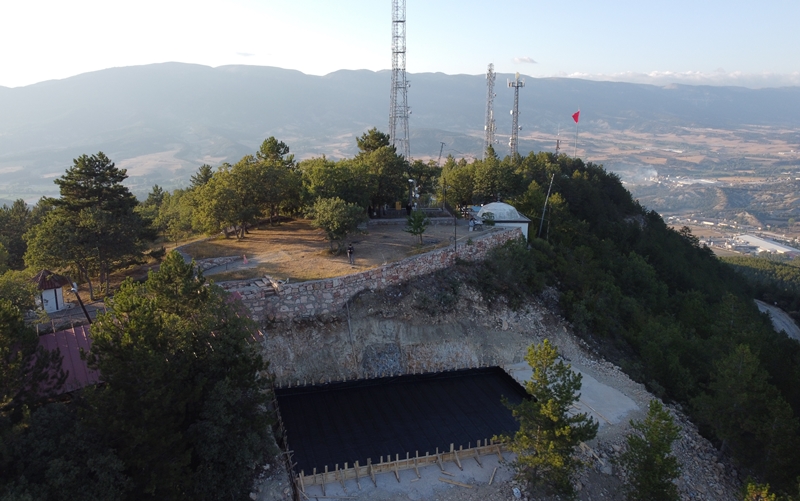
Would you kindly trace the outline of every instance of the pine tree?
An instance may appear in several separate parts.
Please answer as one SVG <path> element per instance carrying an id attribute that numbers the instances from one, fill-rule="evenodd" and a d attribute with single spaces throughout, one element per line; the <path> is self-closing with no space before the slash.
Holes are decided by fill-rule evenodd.
<path id="1" fill-rule="evenodd" d="M 541 487 L 549 492 L 573 494 L 572 478 L 580 462 L 574 455 L 574 449 L 581 442 L 593 439 L 597 432 L 598 423 L 584 413 L 574 414 L 570 413 L 571 406 L 579 400 L 582 375 L 571 370 L 571 366 L 558 359 L 557 349 L 547 340 L 540 344 L 529 346 L 525 359 L 533 370 L 533 378 L 524 385 L 531 398 L 511 407 L 514 417 L 520 422 L 520 428 L 513 437 L 501 437 L 517 455 L 516 466 L 519 475 L 532 487 Z"/>
<path id="2" fill-rule="evenodd" d="M 250 344 L 254 328 L 252 321 L 231 303 L 228 295 L 219 288 L 209 284 L 175 251 L 165 258 L 159 270 L 151 273 L 143 285 L 128 279 L 114 296 L 108 314 L 100 315 L 92 328 L 93 344 L 88 359 L 90 367 L 99 370 L 104 385 L 85 391 L 92 412 L 87 412 L 87 422 L 114 446 L 133 482 L 132 500 L 152 496 L 161 499 L 241 499 L 247 497 L 256 465 L 261 464 L 269 450 L 267 441 L 269 424 L 266 365 L 256 347 Z"/>
<path id="3" fill-rule="evenodd" d="M 673 481 L 680 475 L 680 466 L 676 457 L 671 454 L 672 443 L 679 437 L 680 427 L 675 424 L 672 417 L 659 401 L 654 399 L 650 402 L 646 418 L 642 421 L 631 421 L 632 433 L 626 438 L 627 450 L 618 458 L 618 464 L 627 474 L 626 489 L 627 499 L 631 501 L 669 501 L 679 499 L 677 488 Z"/>

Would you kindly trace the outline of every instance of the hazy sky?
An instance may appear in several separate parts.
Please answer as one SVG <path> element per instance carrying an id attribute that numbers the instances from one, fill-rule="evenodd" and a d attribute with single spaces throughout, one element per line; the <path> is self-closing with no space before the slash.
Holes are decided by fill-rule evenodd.
<path id="1" fill-rule="evenodd" d="M 564 76 L 661 84 L 672 82 L 741 85 L 752 87 L 800 85 L 800 0 L 500 0 L 407 0 L 407 71 L 482 74 L 491 61 L 499 72 L 517 72 L 532 76 Z M 391 65 L 391 0 L 6 0 L 1 7 L 3 22 L 0 31 L 0 86 L 15 87 L 111 67 L 176 61 L 214 66 L 240 64 L 275 66 L 320 75 L 340 69 L 389 69 Z"/>

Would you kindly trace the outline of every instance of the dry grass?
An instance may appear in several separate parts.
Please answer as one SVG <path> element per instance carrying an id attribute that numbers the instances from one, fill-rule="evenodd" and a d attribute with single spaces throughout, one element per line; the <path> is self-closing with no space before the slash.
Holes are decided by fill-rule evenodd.
<path id="1" fill-rule="evenodd" d="M 424 236 L 425 245 L 420 246 L 416 237 L 403 231 L 404 225 L 370 226 L 366 233 L 352 235 L 342 246 L 352 243 L 354 247 L 355 265 L 351 267 L 345 252 L 332 253 L 323 232 L 313 228 L 308 220 L 294 220 L 271 227 L 267 224 L 253 230 L 242 240 L 218 238 L 192 243 L 181 247 L 184 252 L 196 259 L 236 255 L 246 255 L 248 262 L 247 266 L 241 260 L 224 267 L 208 270 L 205 274 L 216 281 L 243 280 L 268 275 L 281 279 L 289 278 L 293 281 L 306 281 L 345 275 L 380 266 L 385 263 L 396 261 L 412 255 L 452 245 L 453 226 L 429 226 Z M 463 245 L 468 237 L 478 238 L 481 233 L 468 233 L 465 227 L 458 227 L 459 245 Z"/>

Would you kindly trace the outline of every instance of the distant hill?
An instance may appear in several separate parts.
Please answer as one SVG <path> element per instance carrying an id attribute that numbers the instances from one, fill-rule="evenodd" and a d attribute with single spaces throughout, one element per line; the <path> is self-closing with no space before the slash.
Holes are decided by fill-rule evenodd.
<path id="1" fill-rule="evenodd" d="M 61 175 L 77 155 L 102 151 L 128 171 L 133 189 L 140 192 L 157 183 L 167 187 L 180 186 L 204 162 L 215 166 L 224 161 L 234 161 L 255 150 L 263 138 L 273 135 L 286 142 L 299 158 L 324 155 L 336 158 L 355 154 L 355 137 L 372 126 L 387 131 L 390 71 L 339 71 L 323 76 L 310 76 L 296 71 L 270 67 L 242 66 L 209 67 L 178 62 L 104 70 L 18 88 L 0 88 L 0 197 L 34 199 L 45 193 L 56 193 L 52 179 Z M 569 136 L 575 128 L 569 116 L 581 107 L 580 132 L 629 131 L 665 134 L 688 126 L 733 129 L 745 126 L 795 127 L 800 126 L 800 88 L 760 89 L 674 85 L 669 87 L 555 78 L 528 78 L 520 96 L 522 135 L 538 132 L 554 136 L 559 127 Z M 438 157 L 441 140 L 447 144 L 444 154 L 481 155 L 486 88 L 484 75 L 423 74 L 410 74 L 411 148 L 413 157 Z M 495 108 L 500 144 L 497 149 L 504 154 L 510 120 L 508 114 L 513 96 L 504 81 L 512 75 L 501 75 L 497 78 Z M 521 139 L 520 153 L 554 146 L 531 137 Z"/>

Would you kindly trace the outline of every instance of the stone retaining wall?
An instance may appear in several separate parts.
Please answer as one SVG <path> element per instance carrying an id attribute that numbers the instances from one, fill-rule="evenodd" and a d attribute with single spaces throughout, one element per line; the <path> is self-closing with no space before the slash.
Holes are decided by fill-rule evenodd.
<path id="1" fill-rule="evenodd" d="M 407 218 L 383 218 L 377 219 L 369 219 L 366 225 L 371 226 L 402 225 L 407 225 Z M 429 217 L 428 219 L 431 225 L 453 225 L 454 219 L 451 215 L 450 217 Z"/>
<path id="2" fill-rule="evenodd" d="M 507 229 L 498 229 L 468 245 L 461 245 L 455 252 L 451 247 L 435 250 L 421 255 L 415 256 L 377 268 L 354 274 L 327 279 L 280 285 L 277 295 L 272 288 L 260 287 L 229 288 L 239 292 L 244 303 L 252 313 L 252 318 L 260 323 L 266 321 L 305 318 L 338 312 L 351 297 L 366 289 L 377 290 L 406 281 L 414 277 L 426 275 L 454 264 L 456 257 L 465 260 L 482 260 L 490 249 L 522 236 L 519 228 Z"/>

